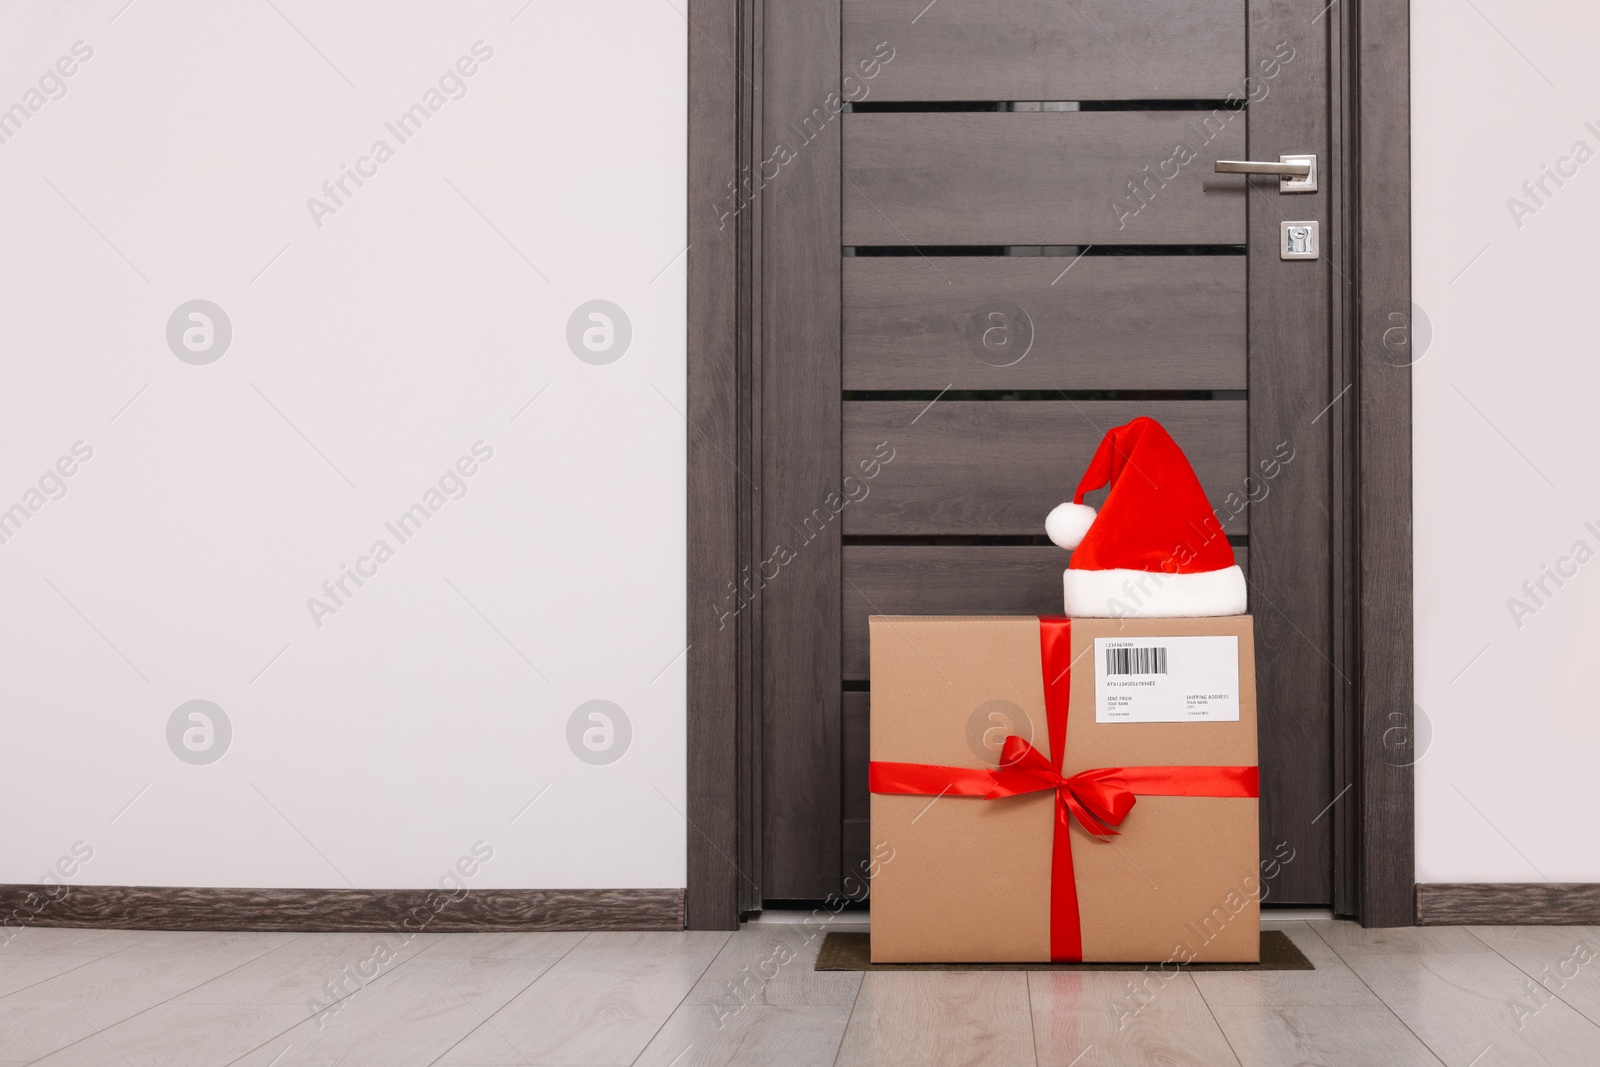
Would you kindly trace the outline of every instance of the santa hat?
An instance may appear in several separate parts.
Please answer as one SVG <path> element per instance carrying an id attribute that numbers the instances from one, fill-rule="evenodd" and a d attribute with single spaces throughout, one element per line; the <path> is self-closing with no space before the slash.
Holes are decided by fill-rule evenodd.
<path id="1" fill-rule="evenodd" d="M 1050 540 L 1073 553 L 1064 575 L 1065 614 L 1080 617 L 1194 617 L 1244 614 L 1247 601 L 1246 583 L 1222 526 L 1184 453 L 1160 424 L 1145 416 L 1107 431 L 1076 490 L 1073 502 L 1058 505 L 1045 520 Z M 1099 514 L 1082 502 L 1085 495 L 1109 484 L 1110 490 Z"/>

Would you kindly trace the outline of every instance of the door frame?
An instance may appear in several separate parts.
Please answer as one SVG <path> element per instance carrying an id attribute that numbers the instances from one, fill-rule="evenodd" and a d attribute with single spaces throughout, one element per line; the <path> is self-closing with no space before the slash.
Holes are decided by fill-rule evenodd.
<path id="1" fill-rule="evenodd" d="M 1330 385 L 1333 453 L 1334 646 L 1329 655 L 1350 680 L 1335 708 L 1334 773 L 1352 796 L 1354 817 L 1335 821 L 1334 910 L 1371 926 L 1411 925 L 1414 919 L 1412 722 L 1413 701 L 1409 19 L 1407 0 L 1334 0 L 1328 5 L 1330 173 L 1338 175 L 1324 251 L 1333 265 L 1330 296 L 1334 351 L 1343 386 Z M 759 194 L 747 195 L 744 180 L 762 160 L 756 135 L 761 76 L 762 0 L 688 0 L 687 629 L 687 926 L 692 929 L 736 929 L 743 913 L 760 907 L 759 599 L 733 614 L 725 605 L 758 559 L 759 457 L 761 215 Z"/>

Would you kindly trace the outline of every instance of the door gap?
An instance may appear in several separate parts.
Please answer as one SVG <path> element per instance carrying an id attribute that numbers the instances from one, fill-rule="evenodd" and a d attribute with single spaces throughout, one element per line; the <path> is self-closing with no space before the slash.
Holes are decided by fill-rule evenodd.
<path id="1" fill-rule="evenodd" d="M 861 257 L 882 256 L 907 258 L 1033 256 L 1065 258 L 1118 256 L 1245 256 L 1248 248 L 1244 245 L 920 245 L 881 245 L 877 246 L 842 246 L 842 255 Z"/>
<path id="2" fill-rule="evenodd" d="M 924 101 L 850 101 L 844 106 L 847 112 L 858 114 L 887 113 L 937 113 L 970 112 L 1005 113 L 1144 111 L 1246 111 L 1246 101 L 1211 99 L 1132 99 L 1119 100 L 1066 101 L 1062 100 L 1034 101 L 982 101 L 960 100 Z"/>
<path id="3" fill-rule="evenodd" d="M 1175 400 L 1208 401 L 1222 400 L 1239 401 L 1248 399 L 1246 390 L 1061 390 L 1057 389 L 967 390 L 931 390 L 906 389 L 902 390 L 843 390 L 840 397 L 846 402 L 923 401 L 941 400 L 946 401 L 970 400 L 981 401 L 1171 401 Z"/>
<path id="4" fill-rule="evenodd" d="M 844 547 L 986 547 L 990 546 L 1013 547 L 1055 547 L 1046 535 L 848 535 L 842 535 L 841 542 Z M 1227 534 L 1227 543 L 1233 548 L 1249 548 L 1249 534 Z"/>

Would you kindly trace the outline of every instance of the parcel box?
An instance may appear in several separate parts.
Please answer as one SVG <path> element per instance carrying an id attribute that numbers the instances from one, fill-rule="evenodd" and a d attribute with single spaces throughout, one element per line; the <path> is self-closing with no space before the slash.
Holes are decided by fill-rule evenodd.
<path id="1" fill-rule="evenodd" d="M 877 863 L 871 889 L 871 947 L 874 962 L 1255 961 L 1259 958 L 1258 776 L 1252 621 L 1249 616 L 1191 619 L 1095 619 L 877 616 L 871 618 L 871 832 Z"/>

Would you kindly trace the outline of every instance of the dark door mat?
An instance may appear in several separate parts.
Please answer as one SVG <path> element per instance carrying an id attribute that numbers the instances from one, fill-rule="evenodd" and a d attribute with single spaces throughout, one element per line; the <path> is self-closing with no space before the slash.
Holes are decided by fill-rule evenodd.
<path id="1" fill-rule="evenodd" d="M 813 969 L 820 971 L 1138 971 L 1151 969 L 1152 963 L 872 963 L 870 955 L 870 933 L 834 932 L 826 935 Z M 1259 963 L 1237 962 L 1190 963 L 1182 966 L 1184 971 L 1268 971 L 1313 970 L 1314 966 L 1283 931 L 1263 931 L 1261 935 L 1261 959 Z"/>

